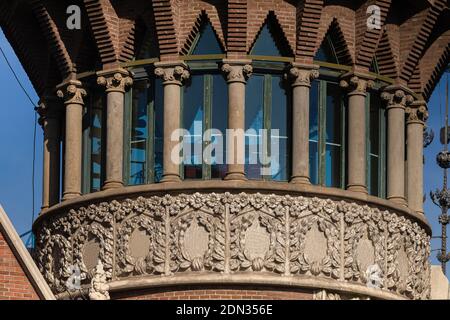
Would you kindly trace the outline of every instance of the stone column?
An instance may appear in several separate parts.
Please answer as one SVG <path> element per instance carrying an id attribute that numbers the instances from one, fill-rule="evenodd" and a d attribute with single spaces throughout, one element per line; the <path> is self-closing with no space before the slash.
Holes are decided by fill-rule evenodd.
<path id="1" fill-rule="evenodd" d="M 347 190 L 363 193 L 367 194 L 366 172 L 367 154 L 366 142 L 367 138 L 366 131 L 366 102 L 367 90 L 373 87 L 374 83 L 370 76 L 361 74 L 357 74 L 352 72 L 343 76 L 343 78 L 340 82 L 340 86 L 349 90 L 348 97 L 348 178 Z"/>
<path id="2" fill-rule="evenodd" d="M 41 209 L 44 210 L 58 203 L 59 202 L 60 182 L 60 152 L 61 130 L 60 125 L 62 113 L 62 107 L 56 99 L 56 97 L 46 97 L 41 100 L 38 111 L 40 115 L 39 122 L 42 127 L 44 135 L 43 146 L 43 174 L 42 178 L 43 182 L 42 191 L 42 204 Z"/>
<path id="3" fill-rule="evenodd" d="M 428 117 L 427 105 L 425 101 L 416 101 L 410 106 L 406 108 L 407 120 L 407 178 L 407 198 L 410 209 L 423 214 L 423 138 L 424 125 Z"/>
<path id="4" fill-rule="evenodd" d="M 291 183 L 310 184 L 309 153 L 309 111 L 310 105 L 309 98 L 311 85 L 311 81 L 319 77 L 318 66 L 293 63 L 286 77 L 292 81 L 292 164 L 292 171 L 290 181 Z"/>
<path id="5" fill-rule="evenodd" d="M 81 195 L 82 154 L 82 120 L 84 103 L 83 99 L 86 95 L 86 91 L 82 87 L 81 82 L 76 80 L 69 80 L 69 81 L 57 87 L 60 89 L 57 92 L 58 97 L 63 98 L 65 106 L 65 135 L 64 148 L 65 152 L 64 157 L 64 172 L 63 195 L 63 200 L 68 200 L 77 197 Z"/>
<path id="6" fill-rule="evenodd" d="M 387 124 L 388 128 L 387 137 L 387 198 L 392 201 L 402 205 L 406 206 L 405 191 L 405 107 L 413 101 L 413 97 L 409 94 L 409 90 L 398 86 L 387 86 L 381 96 L 383 100 L 387 101 Z"/>
<path id="7" fill-rule="evenodd" d="M 228 86 L 228 129 L 226 142 L 227 148 L 227 159 L 228 169 L 224 180 L 246 180 L 245 173 L 245 89 L 246 81 L 252 72 L 251 60 L 236 60 L 224 59 L 223 62 L 222 70 L 226 75 Z"/>
<path id="8" fill-rule="evenodd" d="M 181 88 L 183 81 L 189 78 L 190 74 L 185 63 L 177 61 L 178 62 L 165 62 L 155 63 L 155 74 L 163 79 L 164 93 L 164 129 L 163 152 L 163 174 L 161 182 L 177 182 L 181 181 L 179 164 L 181 163 L 181 157 L 173 152 L 180 141 L 172 141 L 172 134 L 181 128 Z M 174 156 L 178 159 L 173 159 Z"/>
<path id="9" fill-rule="evenodd" d="M 106 88 L 107 105 L 106 108 L 106 170 L 105 181 L 103 187 L 104 190 L 123 187 L 123 148 L 124 144 L 123 140 L 124 118 L 124 95 L 127 88 L 131 86 L 133 82 L 127 70 L 121 69 L 101 71 L 97 73 L 98 76 L 97 83 Z"/>

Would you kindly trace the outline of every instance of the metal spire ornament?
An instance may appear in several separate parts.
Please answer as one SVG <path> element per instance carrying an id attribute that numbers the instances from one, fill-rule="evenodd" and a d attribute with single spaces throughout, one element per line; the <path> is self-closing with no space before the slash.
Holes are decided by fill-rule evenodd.
<path id="1" fill-rule="evenodd" d="M 446 275 L 446 264 L 450 259 L 450 255 L 447 251 L 447 226 L 449 222 L 448 210 L 450 205 L 450 194 L 447 185 L 447 177 L 448 179 L 447 171 L 450 167 L 450 152 L 448 151 L 449 133 L 448 121 L 449 113 L 449 79 L 447 74 L 446 89 L 446 98 L 445 121 L 445 125 L 441 130 L 441 142 L 444 146 L 443 151 L 439 152 L 436 159 L 438 164 L 443 170 L 444 175 L 443 180 L 443 186 L 441 190 L 437 190 L 434 192 L 430 192 L 430 196 L 434 204 L 435 204 L 441 208 L 441 213 L 439 216 L 439 222 L 442 226 L 441 235 L 441 248 L 437 256 L 438 261 L 441 262 L 442 271 Z"/>

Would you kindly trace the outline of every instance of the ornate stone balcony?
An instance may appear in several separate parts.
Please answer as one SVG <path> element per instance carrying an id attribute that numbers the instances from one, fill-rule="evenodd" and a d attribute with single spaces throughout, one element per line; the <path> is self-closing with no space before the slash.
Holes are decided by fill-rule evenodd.
<path id="1" fill-rule="evenodd" d="M 82 272 L 83 284 L 88 285 L 91 273 L 99 258 L 103 262 L 110 284 L 111 292 L 178 285 L 219 284 L 249 284 L 300 288 L 314 292 L 322 289 L 348 298 L 423 299 L 429 296 L 429 227 L 424 217 L 406 208 L 378 198 L 344 190 L 305 185 L 256 181 L 239 182 L 225 181 L 199 181 L 136 186 L 98 192 L 67 201 L 44 211 L 34 225 L 37 238 L 37 264 L 55 292 L 65 296 L 65 283 L 71 274 L 72 265 L 78 265 Z M 368 287 L 367 268 L 376 264 L 381 270 L 381 289 Z"/>

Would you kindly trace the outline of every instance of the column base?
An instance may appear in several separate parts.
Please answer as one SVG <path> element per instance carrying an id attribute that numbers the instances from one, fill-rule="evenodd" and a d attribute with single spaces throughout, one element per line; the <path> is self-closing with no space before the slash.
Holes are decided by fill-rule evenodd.
<path id="1" fill-rule="evenodd" d="M 177 182 L 181 182 L 182 181 L 179 175 L 175 174 L 163 174 L 163 176 L 160 182 L 163 183 Z"/>
<path id="2" fill-rule="evenodd" d="M 68 193 L 64 193 L 63 196 L 62 201 L 64 201 L 76 198 L 82 195 L 80 194 L 82 193 L 76 192 L 66 192 Z"/>
<path id="3" fill-rule="evenodd" d="M 404 197 L 398 196 L 390 196 L 392 197 L 387 197 L 388 200 L 400 205 L 405 206 L 406 208 L 407 204 L 406 199 Z"/>
<path id="4" fill-rule="evenodd" d="M 105 181 L 105 183 L 102 188 L 102 190 L 106 190 L 120 188 L 124 186 L 123 182 L 117 181 Z"/>
<path id="5" fill-rule="evenodd" d="M 292 176 L 289 182 L 295 184 L 305 184 L 309 185 L 311 184 L 310 179 L 309 177 L 305 176 Z"/>
<path id="6" fill-rule="evenodd" d="M 362 185 L 348 185 L 347 188 L 348 191 L 356 192 L 366 194 L 368 194 L 368 191 L 366 186 Z"/>
<path id="7" fill-rule="evenodd" d="M 228 172 L 224 178 L 224 180 L 230 181 L 231 180 L 245 181 L 248 180 L 245 175 L 245 173 L 239 172 Z"/>

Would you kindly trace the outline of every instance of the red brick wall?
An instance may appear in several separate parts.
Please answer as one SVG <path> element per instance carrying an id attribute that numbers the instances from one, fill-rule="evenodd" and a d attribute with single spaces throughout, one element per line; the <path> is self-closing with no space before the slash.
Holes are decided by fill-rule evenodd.
<path id="1" fill-rule="evenodd" d="M 0 300 L 39 300 L 38 296 L 11 250 L 2 233 L 0 231 Z"/>
<path id="2" fill-rule="evenodd" d="M 241 300 L 245 299 L 252 300 L 309 300 L 312 298 L 312 294 L 304 291 L 295 291 L 283 290 L 279 288 L 260 288 L 238 287 L 219 288 L 209 287 L 205 288 L 191 287 L 183 287 L 185 288 L 171 289 L 153 289 L 133 291 L 129 291 L 122 293 L 111 294 L 111 299 L 128 300 L 214 300 Z"/>

